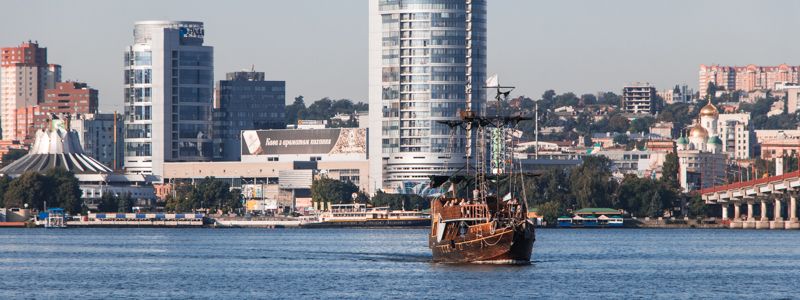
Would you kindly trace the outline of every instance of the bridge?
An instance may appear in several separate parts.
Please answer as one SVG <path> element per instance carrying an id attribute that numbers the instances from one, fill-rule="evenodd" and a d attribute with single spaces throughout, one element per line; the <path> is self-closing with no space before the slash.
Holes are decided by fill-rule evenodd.
<path id="1" fill-rule="evenodd" d="M 800 224 L 797 217 L 797 198 L 800 193 L 800 170 L 781 175 L 734 183 L 702 189 L 699 192 L 706 204 L 717 204 L 721 206 L 723 222 L 732 228 L 757 229 L 800 229 Z M 732 217 L 729 210 L 733 207 Z"/>

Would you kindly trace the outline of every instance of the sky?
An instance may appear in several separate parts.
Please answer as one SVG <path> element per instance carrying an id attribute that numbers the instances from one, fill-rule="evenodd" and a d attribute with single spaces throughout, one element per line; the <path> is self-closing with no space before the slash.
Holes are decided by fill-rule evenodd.
<path id="1" fill-rule="evenodd" d="M 682 83 L 697 89 L 697 73 L 699 64 L 747 65 L 800 64 L 800 41 L 798 37 L 800 1 L 758 0 L 569 0 L 547 1 L 519 0 L 488 0 L 488 73 L 498 73 L 502 83 L 517 86 L 514 94 L 538 97 L 547 89 L 578 94 L 620 90 L 629 82 L 651 82 L 660 90 Z M 266 0 L 260 1 L 156 0 L 115 1 L 101 0 L 3 0 L 3 15 L 0 19 L 0 46 L 15 46 L 25 40 L 35 40 L 48 49 L 49 62 L 63 65 L 63 79 L 87 82 L 100 91 L 101 112 L 122 109 L 123 50 L 132 43 L 133 23 L 139 20 L 189 20 L 205 22 L 205 43 L 215 48 L 215 79 L 224 78 L 224 73 L 252 68 L 265 72 L 268 80 L 286 80 L 288 102 L 303 94 L 307 104 L 322 97 L 343 98 L 366 102 L 368 91 L 368 0 Z"/>

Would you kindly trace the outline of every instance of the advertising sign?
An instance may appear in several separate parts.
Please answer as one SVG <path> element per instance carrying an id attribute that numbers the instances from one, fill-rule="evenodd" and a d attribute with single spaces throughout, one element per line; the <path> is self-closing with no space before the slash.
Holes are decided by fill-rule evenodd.
<path id="1" fill-rule="evenodd" d="M 341 129 L 313 129 L 305 130 L 301 129 L 289 130 L 250 130 L 242 132 L 242 155 L 271 155 L 294 154 L 366 154 L 366 128 L 343 128 Z"/>

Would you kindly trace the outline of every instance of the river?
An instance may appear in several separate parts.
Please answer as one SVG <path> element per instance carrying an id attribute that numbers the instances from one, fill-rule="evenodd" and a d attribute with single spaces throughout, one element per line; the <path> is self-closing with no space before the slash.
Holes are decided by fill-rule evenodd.
<path id="1" fill-rule="evenodd" d="M 369 298 L 392 299 L 571 298 L 727 298 L 750 297 L 768 298 L 797 297 L 800 287 L 800 231 L 703 230 L 699 229 L 613 229 L 581 230 L 538 229 L 532 265 L 526 266 L 452 265 L 433 264 L 426 240 L 427 231 L 419 229 L 142 229 L 71 228 L 67 229 L 0 229 L 0 298 L 217 298 Z"/>

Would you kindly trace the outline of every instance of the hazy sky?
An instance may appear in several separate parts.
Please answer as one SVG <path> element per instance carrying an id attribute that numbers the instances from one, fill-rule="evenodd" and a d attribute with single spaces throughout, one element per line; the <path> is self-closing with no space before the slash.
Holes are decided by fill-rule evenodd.
<path id="1" fill-rule="evenodd" d="M 696 89 L 698 64 L 800 64 L 800 41 L 798 37 L 800 1 L 738 0 L 561 0 L 555 1 L 489 0 L 489 73 L 500 73 L 502 83 L 519 86 L 516 94 L 539 96 L 545 89 L 552 88 L 559 92 L 593 93 L 602 90 L 618 91 L 627 82 L 650 81 L 660 89 L 682 82 Z M 100 90 L 101 110 L 121 109 L 123 51 L 132 41 L 133 23 L 138 20 L 193 20 L 205 22 L 206 44 L 215 48 L 215 77 L 220 80 L 226 72 L 249 68 L 253 65 L 270 79 L 287 81 L 287 101 L 304 94 L 307 103 L 325 96 L 367 101 L 368 0 L 187 1 L 145 0 L 126 1 L 90 0 L 67 1 L 3 0 L 3 15 L 0 19 L 0 46 L 15 46 L 25 39 L 37 40 L 49 50 L 49 62 L 63 65 L 63 79 L 84 81 Z"/>

